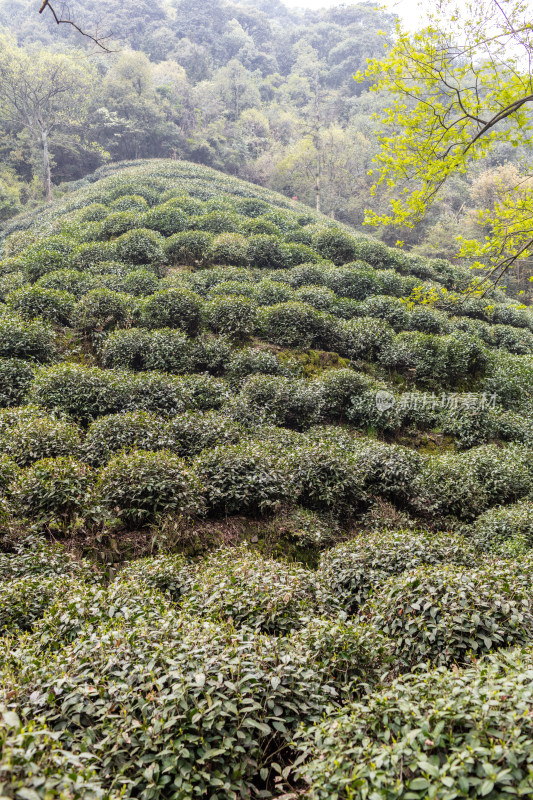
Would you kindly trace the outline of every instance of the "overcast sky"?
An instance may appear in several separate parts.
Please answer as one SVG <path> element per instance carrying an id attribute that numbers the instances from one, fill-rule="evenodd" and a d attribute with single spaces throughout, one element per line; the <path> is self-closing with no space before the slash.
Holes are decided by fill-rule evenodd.
<path id="1" fill-rule="evenodd" d="M 376 6 L 383 6 L 398 14 L 403 19 L 405 26 L 415 29 L 420 18 L 420 10 L 417 0 L 377 0 Z M 350 0 L 283 0 L 284 4 L 291 7 L 322 8 L 345 4 L 349 4 Z"/>

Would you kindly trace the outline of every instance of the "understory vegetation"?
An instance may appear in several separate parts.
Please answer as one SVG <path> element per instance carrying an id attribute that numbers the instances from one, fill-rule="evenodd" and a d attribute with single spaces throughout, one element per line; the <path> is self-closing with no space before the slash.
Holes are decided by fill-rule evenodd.
<path id="1" fill-rule="evenodd" d="M 533 793 L 533 597 L 530 578 L 533 567 L 533 313 L 495 288 L 483 296 L 468 291 L 472 274 L 456 265 L 392 249 L 278 194 L 193 164 L 159 160 L 105 166 L 46 210 L 13 218 L 0 241 L 0 765 L 0 796 L 17 800 L 60 798 L 173 800 L 283 797 L 316 800 L 530 797 Z"/>

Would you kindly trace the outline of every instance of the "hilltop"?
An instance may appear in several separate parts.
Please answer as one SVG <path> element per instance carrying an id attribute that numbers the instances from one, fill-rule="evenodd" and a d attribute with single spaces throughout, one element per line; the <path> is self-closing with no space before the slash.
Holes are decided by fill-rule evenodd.
<path id="1" fill-rule="evenodd" d="M 533 611 L 530 587 L 533 500 L 533 313 L 495 288 L 481 296 L 470 290 L 472 274 L 442 259 L 424 259 L 387 246 L 267 189 L 185 162 L 158 160 L 110 165 L 71 185 L 52 206 L 15 217 L 1 231 L 0 250 L 0 616 L 4 702 L 0 795 L 46 797 L 240 798 L 255 797 L 429 797 L 501 797 L 504 791 L 532 793 L 531 764 L 531 696 Z"/>

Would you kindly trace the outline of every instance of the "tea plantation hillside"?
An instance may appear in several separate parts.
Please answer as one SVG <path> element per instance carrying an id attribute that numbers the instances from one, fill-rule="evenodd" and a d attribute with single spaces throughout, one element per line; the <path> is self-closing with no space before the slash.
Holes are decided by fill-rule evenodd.
<path id="1" fill-rule="evenodd" d="M 533 797 L 533 313 L 496 289 L 482 297 L 468 290 L 472 275 L 444 261 L 417 258 L 360 235 L 283 197 L 196 165 L 160 160 L 115 165 L 72 187 L 51 208 L 13 219 L 0 238 L 0 616 L 1 646 L 0 797 L 27 800 L 91 798 L 161 800 L 260 798 L 362 800 Z"/>

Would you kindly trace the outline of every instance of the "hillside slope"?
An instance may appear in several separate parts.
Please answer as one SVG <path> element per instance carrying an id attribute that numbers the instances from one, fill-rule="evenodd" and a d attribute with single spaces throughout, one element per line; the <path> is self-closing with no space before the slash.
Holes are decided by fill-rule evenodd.
<path id="1" fill-rule="evenodd" d="M 152 160 L 108 167 L 72 188 L 51 209 L 17 218 L 4 230 L 0 280 L 0 618 L 4 704 L 0 795 L 19 796 L 186 798 L 268 797 L 295 791 L 314 798 L 425 797 L 498 797 L 508 791 L 533 792 L 531 744 L 533 602 L 530 589 L 533 500 L 533 314 L 496 291 L 482 298 L 465 293 L 472 276 L 446 262 L 410 257 L 271 192 L 191 164 Z M 100 562 L 120 561 L 118 577 Z"/>

